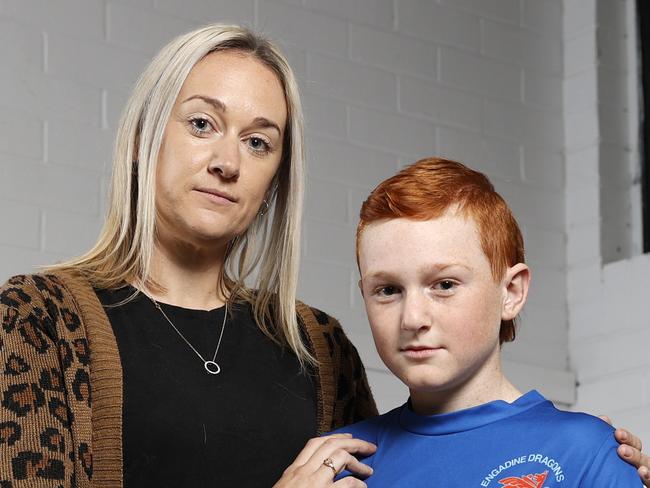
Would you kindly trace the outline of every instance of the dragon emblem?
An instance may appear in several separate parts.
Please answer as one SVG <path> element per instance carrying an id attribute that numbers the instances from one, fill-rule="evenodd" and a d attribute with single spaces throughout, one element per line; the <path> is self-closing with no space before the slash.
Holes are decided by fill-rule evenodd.
<path id="1" fill-rule="evenodd" d="M 543 488 L 543 485 L 548 475 L 548 471 L 537 474 L 532 474 L 526 475 L 522 477 L 509 477 L 502 479 L 498 481 L 501 485 L 502 488 Z"/>

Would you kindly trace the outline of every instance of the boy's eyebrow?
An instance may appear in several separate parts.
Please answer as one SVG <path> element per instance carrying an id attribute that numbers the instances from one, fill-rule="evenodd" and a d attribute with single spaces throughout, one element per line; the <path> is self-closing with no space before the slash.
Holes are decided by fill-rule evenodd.
<path id="1" fill-rule="evenodd" d="M 435 263 L 430 265 L 424 266 L 418 270 L 419 274 L 424 274 L 429 273 L 432 271 L 438 272 L 442 272 L 449 268 L 456 267 L 461 267 L 467 270 L 472 270 L 469 267 L 461 263 Z M 392 279 L 399 275 L 399 270 L 398 272 L 394 272 L 379 270 L 368 273 L 365 277 L 368 279 Z"/>
<path id="2" fill-rule="evenodd" d="M 375 271 L 377 272 L 372 272 L 365 275 L 365 278 L 370 279 L 388 279 L 392 278 L 394 274 L 389 272 L 379 271 Z"/>
<path id="3" fill-rule="evenodd" d="M 453 267 L 461 267 L 470 270 L 471 268 L 462 263 L 458 262 L 452 262 L 454 263 L 440 264 L 432 265 L 439 271 L 443 271 L 448 268 Z"/>

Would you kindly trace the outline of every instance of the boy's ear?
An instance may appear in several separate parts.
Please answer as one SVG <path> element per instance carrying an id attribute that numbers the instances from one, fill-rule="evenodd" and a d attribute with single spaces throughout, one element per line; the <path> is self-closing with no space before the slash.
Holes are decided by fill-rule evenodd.
<path id="1" fill-rule="evenodd" d="M 502 320 L 512 320 L 517 316 L 525 304 L 528 292 L 530 281 L 530 270 L 526 264 L 522 263 L 518 263 L 507 269 L 506 274 L 503 281 L 505 289 L 505 297 L 502 310 Z"/>

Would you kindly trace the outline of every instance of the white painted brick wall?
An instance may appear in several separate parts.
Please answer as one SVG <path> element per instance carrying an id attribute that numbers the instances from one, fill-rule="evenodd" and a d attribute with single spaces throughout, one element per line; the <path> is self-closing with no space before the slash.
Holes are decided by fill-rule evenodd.
<path id="1" fill-rule="evenodd" d="M 345 58 L 348 50 L 347 35 L 348 28 L 345 20 L 319 12 L 290 5 L 274 0 L 261 0 L 258 4 L 257 22 L 256 27 L 265 32 L 286 42 L 300 47 L 310 52 L 337 55 Z"/>
<path id="2" fill-rule="evenodd" d="M 191 21 L 126 3 L 109 1 L 106 5 L 106 38 L 109 43 L 132 50 L 140 51 L 149 55 L 155 54 L 160 47 L 177 35 L 190 29 L 197 24 Z"/>
<path id="3" fill-rule="evenodd" d="M 392 0 L 329 0 L 325 2 L 321 0 L 304 0 L 304 4 L 309 8 L 322 11 L 338 17 L 344 20 L 369 24 L 389 29 L 393 27 L 394 23 L 394 9 Z"/>
<path id="4" fill-rule="evenodd" d="M 481 101 L 480 97 L 458 91 L 451 88 L 447 88 L 436 83 L 419 79 L 404 76 L 400 78 L 399 93 L 399 108 L 406 114 L 416 116 L 448 126 L 457 126 L 479 131 L 481 127 Z"/>
<path id="5" fill-rule="evenodd" d="M 0 0 L 0 195 L 0 217 L 5 224 L 0 234 L 0 278 L 76 254 L 91 245 L 102 219 L 113 134 L 131 84 L 151 55 L 173 36 L 205 22 L 221 20 L 251 25 L 281 42 L 298 74 L 305 102 L 309 161 L 301 298 L 339 317 L 364 357 L 382 410 L 404 401 L 404 388 L 387 374 L 374 349 L 358 291 L 353 238 L 359 206 L 370 190 L 404 164 L 437 152 L 464 161 L 489 175 L 511 204 L 529 240 L 528 255 L 535 272 L 531 303 L 523 315 L 519 342 L 505 347 L 506 367 L 521 388 L 539 387 L 553 399 L 569 404 L 574 397 L 573 376 L 568 370 L 565 258 L 564 138 L 562 0 L 225 0 L 59 0 Z M 582 52 L 585 43 L 573 42 L 573 51 Z M 584 21 L 578 10 L 567 14 Z"/>
<path id="6" fill-rule="evenodd" d="M 637 149 L 635 112 L 637 95 L 628 82 L 637 75 L 629 63 L 635 54 L 629 42 L 634 36 L 631 28 L 635 19 L 629 15 L 634 3 L 630 0 L 565 0 L 564 33 L 565 44 L 564 57 L 565 73 L 564 96 L 566 160 L 567 260 L 567 278 L 571 366 L 578 380 L 576 409 L 609 414 L 618 425 L 627 426 L 647 441 L 650 434 L 650 362 L 644 342 L 650 339 L 650 302 L 647 297 L 650 286 L 650 256 L 635 254 L 632 246 L 622 251 L 635 256 L 621 260 L 616 247 L 630 245 L 618 237 L 630 234 L 630 229 L 619 226 L 629 221 L 633 175 L 631 167 Z"/>
<path id="7" fill-rule="evenodd" d="M 562 31 L 562 13 L 563 6 L 561 2 L 541 2 L 538 0 L 523 0 L 522 5 L 522 25 L 536 31 L 546 33 L 552 35 L 560 34 Z"/>
<path id="8" fill-rule="evenodd" d="M 399 34 L 361 25 L 349 24 L 349 55 L 351 60 L 359 63 L 368 64 L 394 72 L 417 75 L 430 79 L 435 78 L 437 66 L 437 51 L 431 48 L 429 43 Z"/>
<path id="9" fill-rule="evenodd" d="M 349 102 L 354 102 L 366 105 L 395 111 L 397 106 L 397 77 L 392 73 L 343 59 L 314 53 L 308 53 L 307 60 L 307 76 L 304 82 L 307 89 L 322 95 Z"/>
<path id="10" fill-rule="evenodd" d="M 466 10 L 474 14 L 478 14 L 487 18 L 493 18 L 510 22 L 517 23 L 520 21 L 520 14 L 521 6 L 519 0 L 442 0 L 442 4 L 452 5 Z"/>
<path id="11" fill-rule="evenodd" d="M 480 17 L 455 8 L 451 8 L 428 0 L 396 0 L 396 24 L 398 32 L 411 36 L 445 45 L 454 46 L 475 51 L 479 51 L 480 43 Z"/>
<path id="12" fill-rule="evenodd" d="M 482 52 L 487 56 L 511 64 L 547 74 L 556 75 L 561 74 L 562 62 L 562 43 L 559 37 L 546 34 L 531 33 L 529 29 L 502 22 L 496 22 L 485 19 L 482 22 Z"/>
<path id="13" fill-rule="evenodd" d="M 244 23 L 251 24 L 255 14 L 255 0 L 239 0 L 235 1 L 227 0 L 187 0 L 183 1 L 173 0 L 140 0 L 143 6 L 155 6 L 155 9 L 165 14 L 171 15 L 201 23 L 202 24 L 213 20 L 218 16 L 220 22 L 225 22 Z M 125 0 L 126 3 L 134 4 L 130 0 Z"/>
<path id="14" fill-rule="evenodd" d="M 440 72 L 439 77 L 441 82 L 455 88 L 460 88 L 490 98 L 494 97 L 519 102 L 521 101 L 521 68 L 496 61 L 482 56 L 457 49 L 440 47 Z"/>

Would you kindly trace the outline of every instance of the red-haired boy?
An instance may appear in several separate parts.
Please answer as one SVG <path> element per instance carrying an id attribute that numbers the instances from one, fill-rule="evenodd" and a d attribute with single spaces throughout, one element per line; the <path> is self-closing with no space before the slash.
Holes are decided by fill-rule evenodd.
<path id="1" fill-rule="evenodd" d="M 375 470 L 366 481 L 369 487 L 447 487 L 532 488 L 553 487 L 618 488 L 643 486 L 634 468 L 618 458 L 612 427 L 590 415 L 559 411 L 536 391 L 523 394 L 505 377 L 501 368 L 501 344 L 515 338 L 515 320 L 526 300 L 531 274 L 525 262 L 522 234 L 508 206 L 482 174 L 453 161 L 431 158 L 415 163 L 379 185 L 362 205 L 357 235 L 357 258 L 361 276 L 360 285 L 377 351 L 386 365 L 411 390 L 408 403 L 386 414 L 340 430 L 378 445 L 377 451 L 363 461 Z"/>

